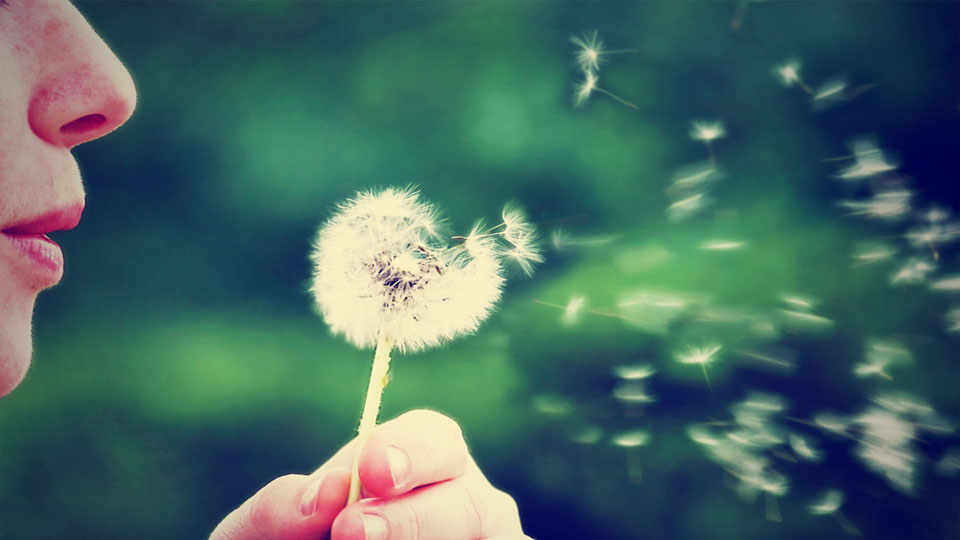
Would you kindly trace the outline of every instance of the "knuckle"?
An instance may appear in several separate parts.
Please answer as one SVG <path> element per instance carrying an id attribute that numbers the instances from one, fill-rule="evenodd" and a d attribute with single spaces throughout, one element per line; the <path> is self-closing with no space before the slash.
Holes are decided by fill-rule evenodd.
<path id="1" fill-rule="evenodd" d="M 274 495 L 282 488 L 283 484 L 289 483 L 296 475 L 287 475 L 275 479 L 259 491 L 248 501 L 247 520 L 249 527 L 248 533 L 254 538 L 266 540 L 276 534 L 277 510 L 274 503 Z"/>
<path id="2" fill-rule="evenodd" d="M 434 433 L 440 433 L 449 434 L 452 439 L 458 441 L 463 441 L 464 437 L 461 427 L 455 420 L 450 417 L 438 412 L 426 409 L 418 409 L 406 413 L 401 417 L 415 425 L 419 428 Z"/>
<path id="3" fill-rule="evenodd" d="M 462 496 L 465 512 L 465 526 L 471 538 L 479 538 L 488 524 L 489 516 L 489 505 L 487 500 L 479 493 L 472 489 L 467 485 L 459 484 L 462 491 Z"/>

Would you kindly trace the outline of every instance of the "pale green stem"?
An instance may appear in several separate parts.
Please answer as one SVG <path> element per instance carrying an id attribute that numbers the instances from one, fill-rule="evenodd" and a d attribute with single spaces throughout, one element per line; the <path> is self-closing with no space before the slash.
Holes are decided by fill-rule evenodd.
<path id="1" fill-rule="evenodd" d="M 359 500 L 361 488 L 359 476 L 359 463 L 362 450 L 369 439 L 376 425 L 382 397 L 382 392 L 388 381 L 387 375 L 389 370 L 390 354 L 393 344 L 390 336 L 382 336 L 377 345 L 364 405 L 357 436 L 347 503 L 350 504 Z"/>

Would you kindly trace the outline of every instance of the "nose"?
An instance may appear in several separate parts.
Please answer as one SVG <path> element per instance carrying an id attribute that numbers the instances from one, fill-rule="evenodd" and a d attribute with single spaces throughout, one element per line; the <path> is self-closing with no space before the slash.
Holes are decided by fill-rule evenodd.
<path id="1" fill-rule="evenodd" d="M 29 103 L 28 117 L 31 128 L 36 135 L 51 145 L 69 148 L 107 134 L 123 124 L 131 115 L 136 105 L 136 91 L 130 75 L 120 61 L 77 11 L 67 3 L 67 9 L 54 11 L 42 24 L 41 34 L 45 39 L 37 58 L 40 74 Z"/>

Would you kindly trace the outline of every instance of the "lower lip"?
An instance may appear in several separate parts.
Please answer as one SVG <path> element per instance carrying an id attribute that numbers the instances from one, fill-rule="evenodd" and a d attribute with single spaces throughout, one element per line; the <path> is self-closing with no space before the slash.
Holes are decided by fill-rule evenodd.
<path id="1" fill-rule="evenodd" d="M 59 282 L 62 277 L 64 264 L 62 251 L 59 245 L 44 235 L 38 234 L 26 234 L 22 235 L 5 233 L 0 233 L 3 238 L 12 243 L 22 257 L 31 263 L 29 269 L 34 278 L 39 280 L 43 286 L 51 286 Z"/>

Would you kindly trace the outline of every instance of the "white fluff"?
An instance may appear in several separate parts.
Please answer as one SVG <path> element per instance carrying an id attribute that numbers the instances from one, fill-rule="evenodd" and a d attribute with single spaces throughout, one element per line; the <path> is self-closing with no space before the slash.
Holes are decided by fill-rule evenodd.
<path id="1" fill-rule="evenodd" d="M 312 290 L 319 312 L 335 334 L 343 334 L 349 342 L 361 348 L 375 346 L 380 336 L 389 336 L 398 349 L 416 351 L 474 331 L 491 312 L 500 296 L 503 283 L 499 235 L 476 230 L 451 247 L 438 233 L 436 211 L 430 204 L 420 201 L 415 189 L 388 189 L 364 192 L 340 205 L 337 211 L 318 231 L 311 256 L 314 267 Z"/>

